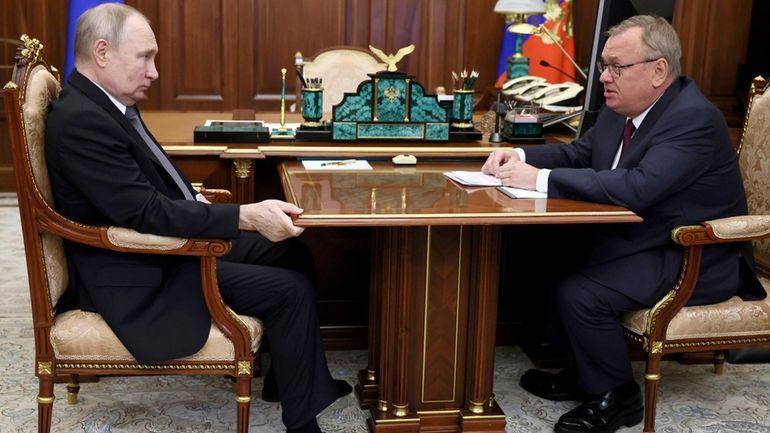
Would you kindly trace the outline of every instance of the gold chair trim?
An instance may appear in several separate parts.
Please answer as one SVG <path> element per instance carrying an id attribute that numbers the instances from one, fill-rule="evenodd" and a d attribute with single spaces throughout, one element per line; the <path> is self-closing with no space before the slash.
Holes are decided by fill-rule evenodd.
<path id="1" fill-rule="evenodd" d="M 155 370 L 206 370 L 210 369 L 223 370 L 235 370 L 235 365 L 231 364 L 142 364 L 123 364 L 101 363 L 57 363 L 56 367 L 60 369 L 132 369 Z"/>

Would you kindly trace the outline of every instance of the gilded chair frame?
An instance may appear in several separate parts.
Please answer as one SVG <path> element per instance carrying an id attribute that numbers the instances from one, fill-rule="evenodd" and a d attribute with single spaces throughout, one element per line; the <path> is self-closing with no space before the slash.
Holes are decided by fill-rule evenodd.
<path id="1" fill-rule="evenodd" d="M 766 313 L 770 308 L 767 299 L 759 301 L 743 301 L 736 297 L 724 302 L 707 306 L 690 307 L 686 306 L 695 288 L 700 269 L 702 250 L 704 246 L 729 242 L 757 241 L 770 239 L 770 215 L 756 214 L 749 199 L 750 215 L 739 216 L 704 222 L 698 225 L 678 227 L 672 231 L 671 239 L 683 248 L 684 252 L 679 278 L 672 290 L 650 309 L 627 314 L 625 318 L 625 335 L 631 345 L 642 348 L 646 357 L 645 384 L 645 411 L 644 432 L 654 433 L 657 395 L 660 378 L 660 362 L 663 355 L 688 352 L 715 352 L 715 373 L 723 373 L 724 350 L 763 346 L 770 346 L 770 318 Z M 705 313 L 717 318 L 720 313 L 731 313 L 738 316 L 744 308 L 753 308 L 759 318 L 750 329 L 701 332 L 699 336 L 687 338 L 679 326 L 690 318 L 702 321 Z M 754 116 L 763 116 L 754 111 L 754 104 L 767 90 L 770 84 L 760 77 L 756 77 L 751 86 L 740 145 L 737 150 L 740 157 L 745 144 L 748 129 L 754 126 Z M 755 243 L 756 269 L 767 291 L 770 281 L 770 262 L 766 253 L 758 250 Z M 742 162 L 745 184 L 747 166 Z M 766 146 L 770 140 L 759 144 Z M 669 326 L 678 320 L 677 326 Z M 768 209 L 757 209 L 767 213 Z"/>
<path id="2" fill-rule="evenodd" d="M 187 239 L 141 234 L 126 228 L 88 226 L 71 220 L 58 213 L 44 190 L 51 191 L 47 175 L 34 170 L 31 158 L 28 137 L 28 121 L 24 109 L 29 83 L 33 74 L 50 74 L 53 78 L 45 76 L 49 83 L 55 79 L 57 87 L 54 95 L 48 95 L 47 104 L 57 96 L 60 79 L 58 71 L 46 64 L 42 57 L 42 43 L 23 34 L 16 54 L 12 80 L 3 88 L 3 99 L 8 122 L 13 166 L 16 182 L 30 289 L 35 343 L 35 375 L 39 378 L 38 409 L 38 432 L 50 432 L 55 380 L 69 378 L 68 401 L 76 404 L 80 375 L 96 376 L 169 375 L 212 375 L 233 377 L 237 407 L 237 432 L 244 433 L 248 431 L 251 384 L 254 368 L 254 356 L 259 344 L 262 329 L 247 326 L 243 317 L 237 315 L 223 303 L 217 286 L 216 259 L 229 251 L 230 243 L 224 240 L 210 239 Z M 194 356 L 151 365 L 139 363 L 132 359 L 115 362 L 98 359 L 59 359 L 52 343 L 52 332 L 57 316 L 55 301 L 51 296 L 48 262 L 44 249 L 45 238 L 63 239 L 113 251 L 147 254 L 165 254 L 200 257 L 203 294 L 214 324 L 231 344 L 232 351 L 197 361 Z M 229 192 L 209 196 L 212 202 L 228 201 Z"/>

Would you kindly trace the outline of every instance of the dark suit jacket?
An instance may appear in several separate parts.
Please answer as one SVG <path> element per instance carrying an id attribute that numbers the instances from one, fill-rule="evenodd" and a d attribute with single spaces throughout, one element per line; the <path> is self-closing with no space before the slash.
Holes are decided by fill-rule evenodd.
<path id="1" fill-rule="evenodd" d="M 237 205 L 212 205 L 184 200 L 183 194 L 127 119 L 99 88 L 75 69 L 51 110 L 47 123 L 45 152 L 56 206 L 61 213 L 75 221 L 91 225 L 114 225 L 132 228 L 141 232 L 184 237 L 237 238 L 239 209 Z M 211 322 L 201 291 L 199 259 L 157 255 L 146 255 L 112 252 L 75 243 L 65 243 L 69 272 L 69 290 L 59 303 L 60 308 L 78 308 L 98 312 L 139 362 L 152 363 L 192 354 L 206 342 Z"/>
<path id="2" fill-rule="evenodd" d="M 665 92 L 647 115 L 637 130 L 628 149 L 623 153 L 616 169 L 610 169 L 620 142 L 626 118 L 605 107 L 588 133 L 570 145 L 548 145 L 525 148 L 526 162 L 541 168 L 553 168 L 549 178 L 548 197 L 573 198 L 623 206 L 639 214 L 645 221 L 640 224 L 614 225 L 600 228 L 584 274 L 598 282 L 646 304 L 654 303 L 671 288 L 678 275 L 683 251 L 670 240 L 671 229 L 681 225 L 696 224 L 707 220 L 747 213 L 745 195 L 736 155 L 723 116 L 700 92 L 692 80 L 680 76 Z M 738 293 L 748 299 L 763 298 L 765 293 L 751 270 L 751 250 L 745 246 L 727 245 L 705 248 L 699 280 L 691 303 L 713 302 Z"/>

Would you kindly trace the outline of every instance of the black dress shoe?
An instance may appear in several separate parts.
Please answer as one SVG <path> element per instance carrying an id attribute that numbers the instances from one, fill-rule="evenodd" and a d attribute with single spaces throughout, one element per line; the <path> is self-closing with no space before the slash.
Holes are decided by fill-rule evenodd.
<path id="1" fill-rule="evenodd" d="M 569 368 L 563 370 L 558 373 L 552 373 L 534 369 L 530 369 L 523 374 L 520 380 L 520 385 L 527 391 L 539 397 L 554 401 L 581 400 L 586 395 L 578 388 L 576 376 L 574 369 Z"/>
<path id="2" fill-rule="evenodd" d="M 576 408 L 560 417 L 554 429 L 555 433 L 613 433 L 623 426 L 631 427 L 643 421 L 643 403 L 639 390 L 627 398 L 622 398 L 614 391 L 609 391 L 599 397 L 586 401 Z"/>

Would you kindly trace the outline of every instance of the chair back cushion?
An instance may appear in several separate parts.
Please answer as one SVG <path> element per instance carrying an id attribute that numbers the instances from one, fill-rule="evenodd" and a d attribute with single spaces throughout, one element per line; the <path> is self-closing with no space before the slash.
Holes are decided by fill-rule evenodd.
<path id="1" fill-rule="evenodd" d="M 749 100 L 739 150 L 739 160 L 746 192 L 749 214 L 756 215 L 770 215 L 770 92 L 766 92 L 770 82 L 757 76 L 752 84 L 750 91 Z M 766 239 L 761 241 L 754 241 L 754 254 L 758 265 L 765 268 L 770 268 L 770 240 Z"/>
<path id="2" fill-rule="evenodd" d="M 22 92 L 22 120 L 30 166 L 31 175 L 36 191 L 47 205 L 53 208 L 53 199 L 52 190 L 47 168 L 44 150 L 45 142 L 45 128 L 50 105 L 58 97 L 61 87 L 59 82 L 43 64 L 37 64 L 29 70 Z M 62 241 L 60 237 L 42 234 L 43 255 L 51 305 L 55 305 L 66 288 L 68 279 L 66 261 Z"/>
<path id="3" fill-rule="evenodd" d="M 370 52 L 355 47 L 335 48 L 325 50 L 316 55 L 313 60 L 304 62 L 303 75 L 307 78 L 321 78 L 324 89 L 323 100 L 323 113 L 331 113 L 333 106 L 341 102 L 345 92 L 352 93 L 356 91 L 359 84 L 369 78 L 367 74 L 379 72 L 386 69 L 387 65 L 378 61 Z"/>

